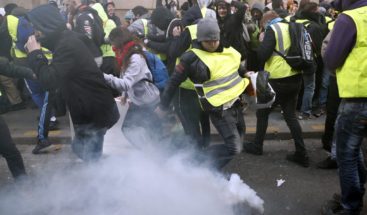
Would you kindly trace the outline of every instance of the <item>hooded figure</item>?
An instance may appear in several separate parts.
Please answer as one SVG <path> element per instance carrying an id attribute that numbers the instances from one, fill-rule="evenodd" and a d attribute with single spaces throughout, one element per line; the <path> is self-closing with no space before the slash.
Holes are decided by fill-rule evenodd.
<path id="1" fill-rule="evenodd" d="M 239 2 L 235 2 L 220 0 L 216 3 L 218 23 L 221 31 L 221 41 L 223 46 L 227 47 L 231 46 L 237 50 L 241 55 L 241 60 L 244 60 L 247 54 L 246 43 L 243 34 L 245 29 L 243 23 L 244 23 L 245 13 L 247 8 L 243 3 Z M 238 10 L 233 14 L 231 14 L 231 7 L 232 5 Z"/>
<path id="2" fill-rule="evenodd" d="M 103 137 L 107 129 L 111 127 L 118 120 L 119 116 L 115 102 L 111 92 L 105 82 L 102 73 L 98 68 L 88 47 L 91 42 L 86 36 L 66 29 L 66 25 L 57 8 L 50 5 L 41 5 L 28 13 L 26 18 L 32 23 L 42 45 L 53 52 L 53 60 L 50 65 L 40 49 L 40 44 L 36 41 L 34 36 L 30 37 L 26 45 L 29 51 L 28 56 L 29 64 L 37 76 L 39 81 L 48 89 L 59 88 L 68 106 L 75 131 L 75 136 L 72 145 L 73 150 L 80 158 L 88 161 L 97 159 L 101 156 L 103 144 Z"/>
<path id="3" fill-rule="evenodd" d="M 259 28 L 260 26 L 260 20 L 262 19 L 264 10 L 265 8 L 264 4 L 259 2 L 255 2 L 257 3 L 254 3 L 251 9 L 251 14 L 253 22 L 258 25 Z"/>

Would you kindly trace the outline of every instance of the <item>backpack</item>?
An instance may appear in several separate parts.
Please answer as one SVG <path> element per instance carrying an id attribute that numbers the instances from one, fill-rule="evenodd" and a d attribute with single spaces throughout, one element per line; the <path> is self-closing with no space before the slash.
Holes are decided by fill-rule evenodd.
<path id="1" fill-rule="evenodd" d="M 152 82 L 161 92 L 163 91 L 165 86 L 166 86 L 167 81 L 169 78 L 167 69 L 164 63 L 154 54 L 148 51 L 144 51 L 144 52 L 149 70 L 151 71 L 153 77 L 153 81 L 151 81 L 147 79 L 146 81 Z"/>
<path id="2" fill-rule="evenodd" d="M 312 45 L 312 40 L 310 35 L 307 31 L 303 23 L 297 23 L 293 20 L 289 21 L 291 22 L 283 21 L 289 25 L 289 30 L 291 42 L 291 45 L 286 55 L 283 54 L 278 51 L 273 50 L 278 54 L 285 59 L 288 64 L 295 70 L 304 70 L 309 68 L 313 66 L 314 59 L 314 55 Z"/>

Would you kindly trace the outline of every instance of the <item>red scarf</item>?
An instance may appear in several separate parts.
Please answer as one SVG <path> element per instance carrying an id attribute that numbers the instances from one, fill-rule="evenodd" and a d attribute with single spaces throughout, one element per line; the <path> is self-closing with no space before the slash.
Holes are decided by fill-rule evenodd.
<path id="1" fill-rule="evenodd" d="M 130 50 L 130 48 L 136 45 L 137 44 L 133 41 L 131 41 L 127 43 L 121 48 L 119 48 L 113 47 L 113 51 L 115 52 L 116 59 L 118 63 L 119 68 L 121 69 L 123 65 L 123 61 L 126 55 Z"/>

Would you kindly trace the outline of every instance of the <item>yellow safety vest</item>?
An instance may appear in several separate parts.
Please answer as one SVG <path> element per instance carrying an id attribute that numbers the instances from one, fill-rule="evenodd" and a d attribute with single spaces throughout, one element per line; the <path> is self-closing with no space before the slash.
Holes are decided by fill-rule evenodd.
<path id="1" fill-rule="evenodd" d="M 188 29 L 191 36 L 191 40 L 193 41 L 197 39 L 197 24 L 196 24 L 185 27 Z M 185 81 L 181 83 L 180 87 L 186 89 L 191 90 L 195 90 L 194 84 L 190 79 L 186 79 Z M 191 50 L 190 49 L 192 48 L 192 44 L 191 42 L 189 49 L 185 51 Z M 180 63 L 179 58 L 177 62 L 176 60 L 176 64 Z"/>
<path id="2" fill-rule="evenodd" d="M 367 32 L 367 6 L 345 11 L 342 13 L 352 18 L 356 26 L 357 31 L 355 44 L 353 48 L 347 57 L 344 63 L 341 67 L 337 69 L 336 73 L 339 92 L 340 98 L 367 98 L 367 37 L 366 38 Z"/>
<path id="3" fill-rule="evenodd" d="M 117 27 L 114 21 L 108 18 L 108 16 L 105 11 L 101 3 L 95 3 L 97 4 L 93 4 L 92 8 L 97 11 L 97 13 L 100 19 L 102 20 L 103 24 L 103 29 L 105 34 L 105 38 L 108 38 L 109 35 L 112 30 Z M 102 44 L 100 47 L 103 57 L 115 57 L 115 53 L 113 52 L 112 47 L 110 44 Z"/>
<path id="4" fill-rule="evenodd" d="M 288 77 L 298 74 L 300 72 L 291 68 L 287 62 L 286 63 L 285 59 L 275 52 L 273 52 L 273 55 L 266 61 L 265 66 L 265 70 L 269 72 L 270 74 L 270 79 L 276 79 Z M 285 23 L 277 23 L 270 26 L 274 32 L 275 33 L 276 43 L 275 50 L 276 50 L 285 55 L 290 47 L 291 43 L 289 31 L 289 25 Z"/>
<path id="5" fill-rule="evenodd" d="M 327 22 L 327 26 L 329 30 L 329 31 L 333 31 L 332 30 L 335 24 L 335 20 L 331 20 Z"/>
<path id="6" fill-rule="evenodd" d="M 14 57 L 19 59 L 23 58 L 27 58 L 27 53 L 24 52 L 20 50 L 16 47 L 17 37 L 17 32 L 19 21 L 20 20 L 16 17 L 12 15 L 8 15 L 6 19 L 7 19 L 7 24 L 9 35 L 11 36 L 12 42 L 11 55 Z M 42 47 L 41 49 L 47 59 L 50 60 L 52 59 L 52 52 L 47 49 Z"/>
<path id="7" fill-rule="evenodd" d="M 143 23 L 144 31 L 144 37 L 147 37 L 149 32 L 148 24 L 148 20 L 146 19 L 141 19 L 142 23 Z M 168 57 L 164 54 L 155 52 L 154 50 L 148 49 L 148 51 L 149 51 L 157 55 L 157 56 L 160 60 L 165 61 L 167 58 Z"/>
<path id="8" fill-rule="evenodd" d="M 249 81 L 247 78 L 243 78 L 239 76 L 238 71 L 240 64 L 241 55 L 234 48 L 230 47 L 228 48 L 224 48 L 222 52 L 208 52 L 195 48 L 191 49 L 199 58 L 209 69 L 210 73 L 210 79 L 201 84 L 196 84 L 194 85 L 199 97 L 199 100 L 206 99 L 213 107 L 218 107 L 226 103 L 231 101 L 236 98 L 242 94 L 249 83 Z"/>

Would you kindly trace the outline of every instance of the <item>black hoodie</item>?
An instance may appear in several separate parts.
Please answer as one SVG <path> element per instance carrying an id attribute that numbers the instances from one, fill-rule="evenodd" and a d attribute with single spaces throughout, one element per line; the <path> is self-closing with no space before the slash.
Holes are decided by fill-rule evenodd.
<path id="1" fill-rule="evenodd" d="M 74 124 L 90 124 L 95 127 L 111 127 L 118 119 L 118 114 L 115 102 L 110 90 L 106 84 L 102 73 L 97 66 L 86 42 L 80 39 L 82 36 L 78 33 L 66 30 L 64 22 L 57 8 L 50 5 L 43 5 L 34 9 L 27 14 L 28 18 L 33 25 L 35 29 L 40 31 L 45 35 L 42 40 L 47 41 L 47 45 L 53 53 L 53 59 L 50 65 L 40 50 L 36 50 L 28 54 L 29 63 L 42 85 L 48 89 L 59 88 L 67 104 Z"/>

